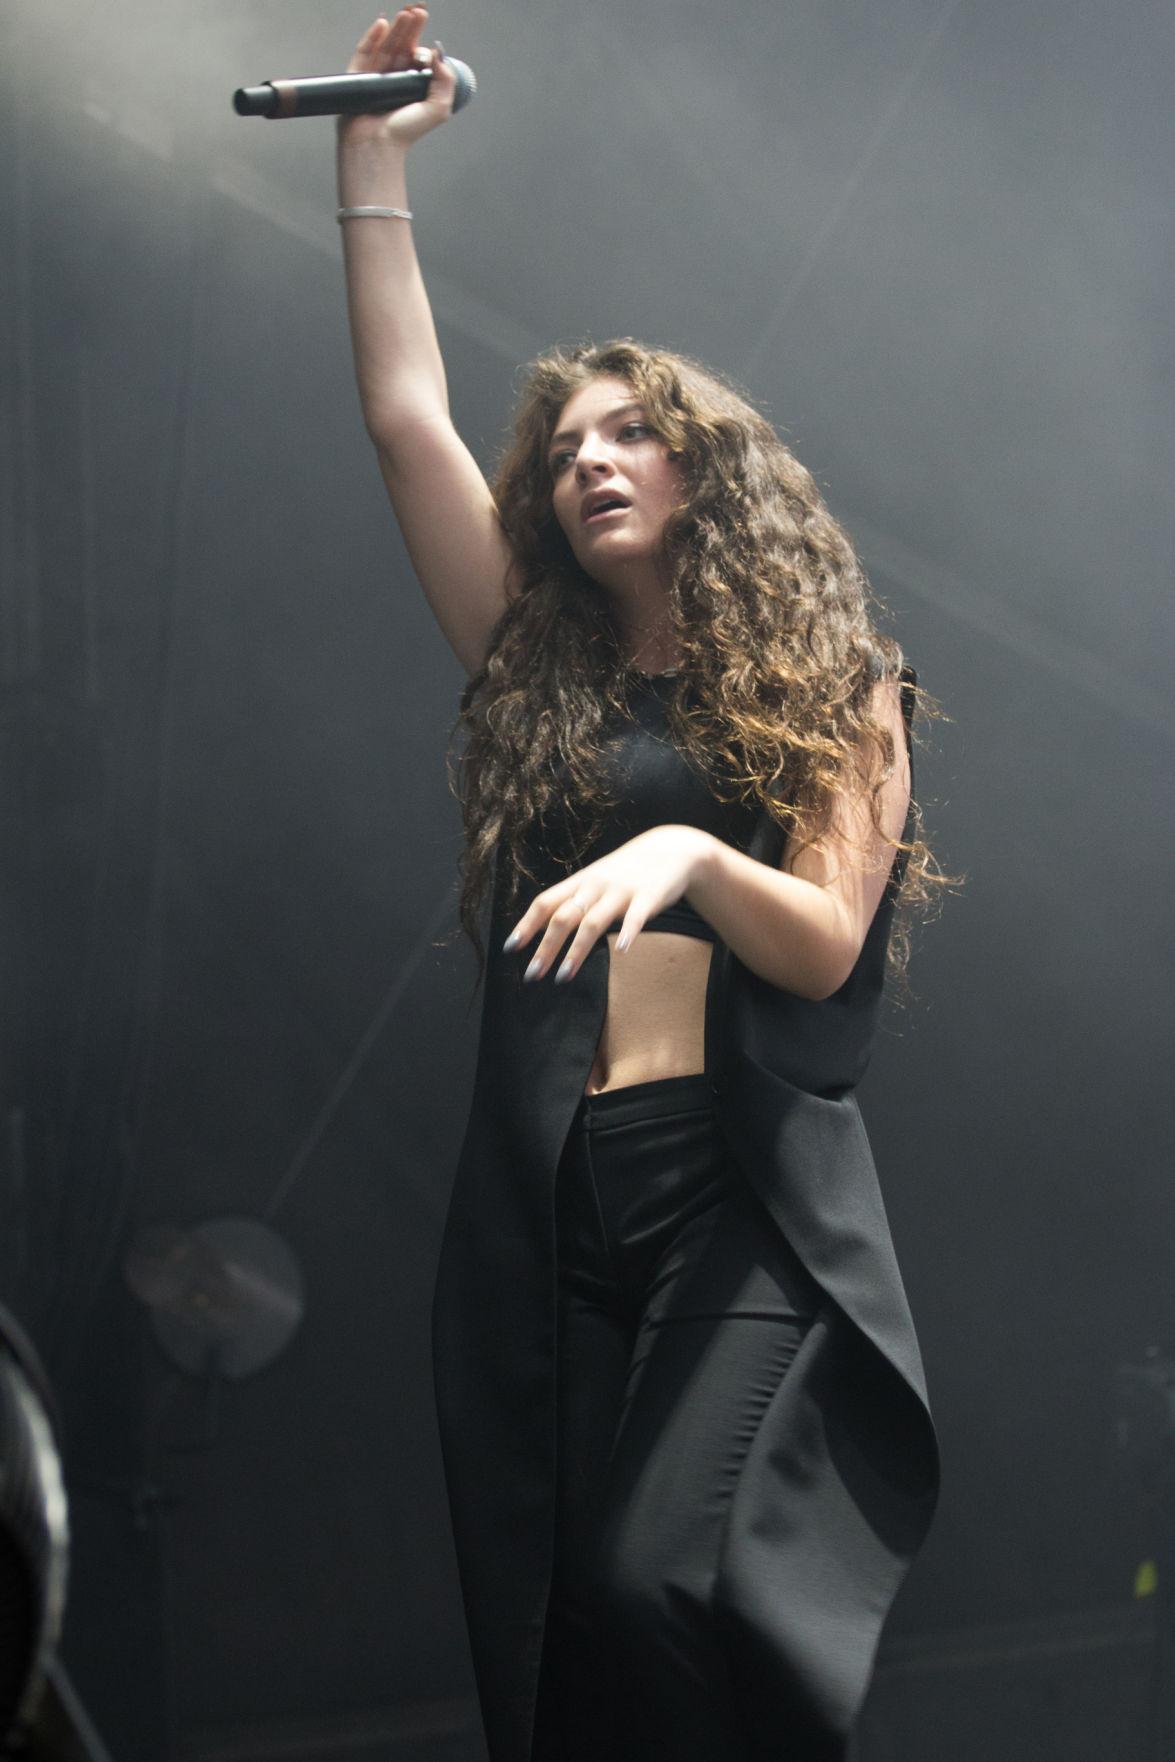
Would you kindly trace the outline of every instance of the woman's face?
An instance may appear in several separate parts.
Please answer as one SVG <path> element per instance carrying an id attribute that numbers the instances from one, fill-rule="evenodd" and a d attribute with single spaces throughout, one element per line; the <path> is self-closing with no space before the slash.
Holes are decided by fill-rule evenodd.
<path id="1" fill-rule="evenodd" d="M 648 424 L 645 411 L 632 387 L 623 378 L 603 377 L 592 380 L 571 397 L 561 411 L 549 447 L 553 510 L 578 562 L 591 577 L 605 586 L 631 584 L 635 574 L 658 571 L 665 520 L 683 501 L 683 475 L 679 462 L 669 457 L 669 448 Z"/>

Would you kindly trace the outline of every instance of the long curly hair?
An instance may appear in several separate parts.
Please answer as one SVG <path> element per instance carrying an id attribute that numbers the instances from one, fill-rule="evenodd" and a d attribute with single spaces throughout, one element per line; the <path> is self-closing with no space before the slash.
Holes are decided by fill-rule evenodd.
<path id="1" fill-rule="evenodd" d="M 466 842 L 461 868 L 460 920 L 482 960 L 479 918 L 498 863 L 505 864 L 510 910 L 520 909 L 525 882 L 534 880 L 535 838 L 557 820 L 559 803 L 569 793 L 576 800 L 584 850 L 599 831 L 610 802 L 601 757 L 606 721 L 623 710 L 631 673 L 607 595 L 578 564 L 553 511 L 548 444 L 567 399 L 595 378 L 626 380 L 683 473 L 684 503 L 668 520 L 662 538 L 671 632 L 680 653 L 679 677 L 669 708 L 671 736 L 725 800 L 757 801 L 803 849 L 828 829 L 838 791 L 869 789 L 874 825 L 880 833 L 880 788 L 894 763 L 893 738 L 870 710 L 874 685 L 898 677 L 903 663 L 897 643 L 875 629 L 867 580 L 847 535 L 829 512 L 813 478 L 758 411 L 728 382 L 688 357 L 623 339 L 555 350 L 531 364 L 493 489 L 512 558 L 506 602 L 482 668 L 467 684 L 454 734 L 453 784 L 462 806 Z M 916 811 L 912 838 L 894 841 L 904 861 L 891 964 L 905 967 L 909 907 L 927 904 L 943 880 L 923 840 Z"/>

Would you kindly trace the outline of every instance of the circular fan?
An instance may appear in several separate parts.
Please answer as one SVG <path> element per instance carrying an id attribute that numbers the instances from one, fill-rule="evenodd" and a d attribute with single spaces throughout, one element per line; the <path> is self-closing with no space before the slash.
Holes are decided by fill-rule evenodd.
<path id="1" fill-rule="evenodd" d="M 124 1256 L 123 1269 L 129 1286 L 150 1311 L 153 1328 L 163 1350 L 177 1366 L 194 1374 L 215 1374 L 239 1380 L 263 1368 L 279 1355 L 295 1333 L 304 1312 L 304 1287 L 300 1267 L 287 1243 L 267 1225 L 247 1217 L 222 1217 L 185 1229 L 167 1225 L 148 1226 L 137 1235 Z"/>

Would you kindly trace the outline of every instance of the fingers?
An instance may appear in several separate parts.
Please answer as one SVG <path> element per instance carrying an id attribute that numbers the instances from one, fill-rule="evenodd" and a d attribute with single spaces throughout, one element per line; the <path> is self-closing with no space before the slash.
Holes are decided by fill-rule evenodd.
<path id="1" fill-rule="evenodd" d="M 529 980 L 540 978 L 548 971 L 568 937 L 578 932 L 589 920 L 589 914 L 594 908 L 589 889 L 569 881 L 539 895 L 521 921 L 507 947 L 524 947 L 541 928 L 543 934 L 523 977 Z"/>
<path id="2" fill-rule="evenodd" d="M 414 5 L 400 9 L 392 22 L 384 47 L 384 54 L 386 58 L 386 71 L 400 71 L 411 67 L 417 58 L 420 36 L 427 19 L 427 8 L 422 5 Z"/>
<path id="3" fill-rule="evenodd" d="M 348 66 L 348 72 L 384 73 L 406 71 L 413 68 L 431 68 L 433 76 L 426 101 L 436 114 L 432 126 L 450 112 L 456 84 L 455 76 L 438 44 L 436 50 L 420 45 L 421 34 L 428 21 L 427 6 L 412 5 L 400 9 L 391 20 L 381 14 L 375 19 L 359 42 Z"/>
<path id="4" fill-rule="evenodd" d="M 571 879 L 546 890 L 536 898 L 507 938 L 503 946 L 503 952 L 510 953 L 525 946 L 546 922 L 554 908 L 572 898 L 576 892 L 576 886 Z"/>
<path id="5" fill-rule="evenodd" d="M 585 906 L 580 899 L 573 897 L 553 913 L 546 932 L 524 977 L 531 980 L 543 977 L 554 963 L 568 935 L 573 936 L 555 976 L 556 983 L 564 983 L 573 978 L 594 945 L 622 912 L 624 900 L 615 890 L 607 890 L 594 903 Z"/>
<path id="6" fill-rule="evenodd" d="M 450 62 L 445 58 L 443 47 L 438 43 L 434 49 L 420 52 L 429 56 L 432 73 L 429 98 L 447 112 L 451 110 L 456 88 L 456 75 Z"/>
<path id="7" fill-rule="evenodd" d="M 626 951 L 643 928 L 649 917 L 649 902 L 638 896 L 633 898 L 624 917 L 617 940 L 616 947 L 619 954 Z"/>
<path id="8" fill-rule="evenodd" d="M 596 943 L 610 928 L 624 910 L 625 896 L 613 890 L 604 893 L 598 901 L 582 913 L 579 925 L 555 975 L 555 983 L 565 983 L 573 978 Z M 553 950 L 551 958 L 556 958 Z"/>
<path id="9" fill-rule="evenodd" d="M 383 43 L 390 28 L 388 20 L 381 15 L 374 20 L 357 44 L 346 71 L 350 73 L 379 72 L 380 66 L 379 58 Z"/>
<path id="10" fill-rule="evenodd" d="M 621 847 L 539 894 L 505 941 L 503 952 L 508 954 L 524 947 L 540 932 L 541 939 L 523 977 L 537 980 L 550 970 L 560 949 L 571 939 L 556 976 L 561 982 L 573 978 L 599 937 L 619 923 L 616 951 L 622 955 L 656 914 L 685 896 L 701 867 L 710 836 L 685 826 L 667 825 L 646 830 Z"/>
<path id="11" fill-rule="evenodd" d="M 596 942 L 622 917 L 629 942 L 648 916 L 648 902 L 633 898 L 628 890 L 617 886 L 598 890 L 595 898 L 581 877 L 575 884 L 570 881 L 537 897 L 505 944 L 505 953 L 524 947 L 540 929 L 544 931 L 523 977 L 530 982 L 542 978 L 551 970 L 570 936 L 571 940 L 555 975 L 556 983 L 565 983 L 576 975 Z"/>
<path id="12" fill-rule="evenodd" d="M 374 20 L 357 45 L 348 72 L 380 72 L 399 71 L 413 66 L 419 52 L 419 39 L 427 19 L 427 8 L 421 4 L 403 8 L 390 20 L 382 13 Z"/>

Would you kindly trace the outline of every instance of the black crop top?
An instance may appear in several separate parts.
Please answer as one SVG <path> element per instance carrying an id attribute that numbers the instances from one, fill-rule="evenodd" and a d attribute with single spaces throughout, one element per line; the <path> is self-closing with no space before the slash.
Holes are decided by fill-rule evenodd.
<path id="1" fill-rule="evenodd" d="M 724 802 L 716 796 L 704 776 L 671 740 L 666 704 L 675 686 L 675 674 L 639 675 L 628 696 L 628 716 L 609 725 L 606 734 L 606 776 L 614 803 L 605 810 L 603 829 L 577 856 L 574 864 L 559 860 L 549 848 L 535 855 L 540 886 L 545 887 L 606 854 L 646 830 L 666 823 L 692 825 L 741 850 L 747 849 L 760 813 L 756 802 Z M 714 942 L 714 931 L 684 899 L 648 920 L 644 930 L 672 932 Z M 574 803 L 565 800 L 550 843 L 564 851 L 576 848 Z"/>

